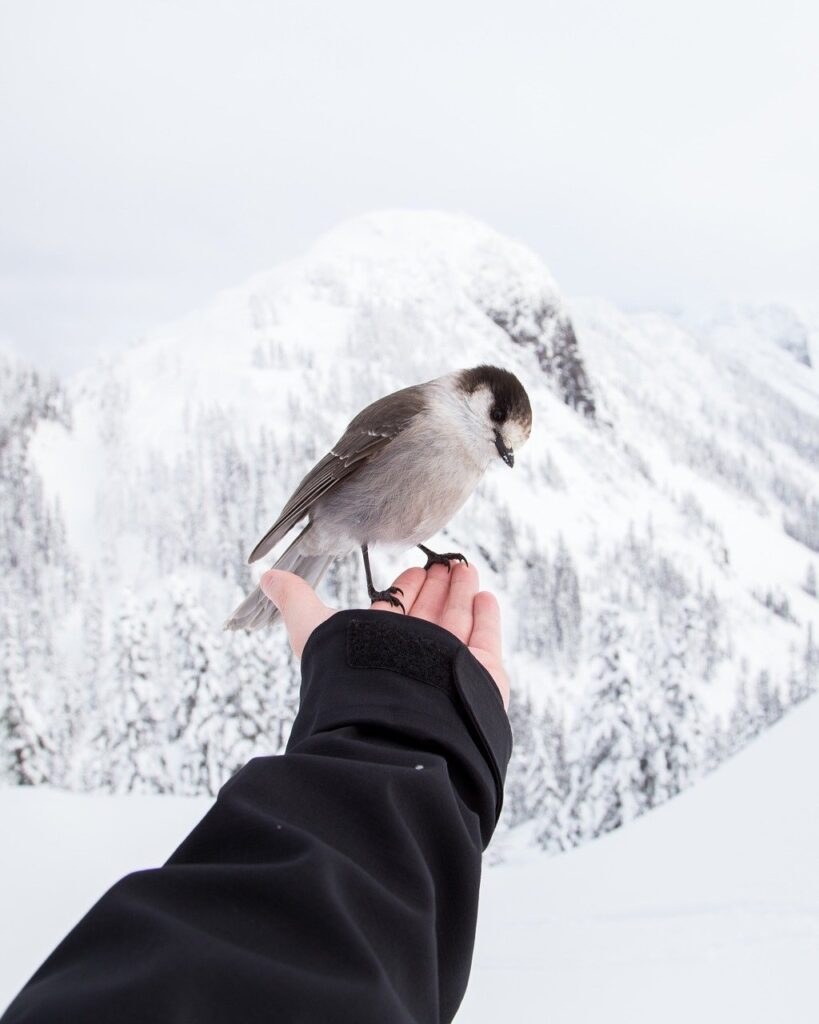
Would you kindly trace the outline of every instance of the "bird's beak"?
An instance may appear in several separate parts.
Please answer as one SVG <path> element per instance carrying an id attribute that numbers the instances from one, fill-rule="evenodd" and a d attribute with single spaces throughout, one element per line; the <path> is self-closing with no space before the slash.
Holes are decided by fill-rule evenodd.
<path id="1" fill-rule="evenodd" d="M 514 454 L 512 449 L 506 447 L 506 446 L 499 431 L 495 430 L 495 444 L 500 456 L 509 467 L 514 467 Z"/>

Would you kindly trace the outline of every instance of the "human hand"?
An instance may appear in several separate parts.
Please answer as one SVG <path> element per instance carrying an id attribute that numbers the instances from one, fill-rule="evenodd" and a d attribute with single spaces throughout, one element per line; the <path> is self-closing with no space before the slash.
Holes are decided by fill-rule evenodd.
<path id="1" fill-rule="evenodd" d="M 489 673 L 501 693 L 504 707 L 508 709 L 510 686 L 508 676 L 502 664 L 500 609 L 496 598 L 489 592 L 478 590 L 478 574 L 474 566 L 457 563 L 448 573 L 445 565 L 434 565 L 427 571 L 419 567 L 408 568 L 398 577 L 394 584 L 403 591 L 402 602 L 409 616 L 422 618 L 448 630 L 461 640 Z M 260 588 L 276 606 L 282 615 L 294 653 L 300 658 L 308 638 L 314 629 L 337 611 L 323 603 L 309 584 L 294 574 L 279 570 L 270 570 L 261 577 Z M 372 609 L 401 615 L 402 611 L 382 601 L 372 604 Z"/>

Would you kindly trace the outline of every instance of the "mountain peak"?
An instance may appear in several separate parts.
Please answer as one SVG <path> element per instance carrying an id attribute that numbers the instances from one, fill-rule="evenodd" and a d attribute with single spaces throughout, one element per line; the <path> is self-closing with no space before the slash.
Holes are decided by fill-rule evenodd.
<path id="1" fill-rule="evenodd" d="M 531 388 L 544 383 L 567 405 L 593 418 L 596 403 L 566 305 L 547 267 L 532 251 L 468 216 L 447 213 L 392 210 L 372 213 L 347 221 L 325 234 L 304 254 L 218 294 L 206 307 L 155 331 L 103 367 L 77 376 L 76 385 L 86 393 L 102 393 L 101 378 L 118 382 L 124 417 L 130 414 L 157 443 L 173 445 L 187 411 L 212 405 L 241 408 L 245 419 L 269 424 L 292 376 L 322 407 L 339 413 L 332 430 L 336 430 L 365 403 L 389 391 L 463 367 L 487 362 L 507 366 Z M 350 394 L 349 402 L 329 399 L 330 395 Z"/>

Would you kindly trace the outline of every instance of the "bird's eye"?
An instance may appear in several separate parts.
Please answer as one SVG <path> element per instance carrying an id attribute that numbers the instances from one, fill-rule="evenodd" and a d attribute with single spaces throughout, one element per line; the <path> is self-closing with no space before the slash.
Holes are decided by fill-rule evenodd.
<path id="1" fill-rule="evenodd" d="M 490 413 L 490 416 L 493 421 L 499 423 L 503 422 L 505 418 L 503 411 L 497 407 L 493 407 Z"/>

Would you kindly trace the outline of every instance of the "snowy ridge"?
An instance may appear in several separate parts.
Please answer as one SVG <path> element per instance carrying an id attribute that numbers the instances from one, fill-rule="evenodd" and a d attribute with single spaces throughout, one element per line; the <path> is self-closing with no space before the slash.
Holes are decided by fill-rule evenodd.
<path id="1" fill-rule="evenodd" d="M 542 846 L 556 850 L 611 829 L 679 791 L 817 687 L 815 564 L 819 559 L 819 377 L 789 344 L 788 317 L 723 320 L 690 327 L 660 315 L 629 316 L 597 301 L 565 302 L 538 256 L 465 216 L 395 211 L 362 217 L 330 232 L 302 257 L 217 296 L 210 306 L 148 336 L 118 358 L 79 374 L 67 384 L 72 406 L 71 427 L 42 420 L 31 441 L 30 456 L 51 503 L 59 499 L 71 558 L 79 565 L 71 601 L 57 593 L 45 651 L 35 649 L 25 619 L 6 624 L 23 657 L 13 670 L 18 719 L 39 719 L 48 735 L 67 706 L 81 723 L 73 737 L 47 735 L 39 747 L 12 735 L 4 773 L 17 782 L 49 778 L 66 786 L 209 792 L 251 752 L 278 748 L 294 706 L 297 677 L 280 631 L 252 639 L 220 635 L 220 622 L 253 581 L 244 559 L 299 479 L 364 404 L 395 388 L 478 362 L 495 362 L 517 372 L 532 397 L 535 428 L 512 473 L 499 463 L 433 547 L 464 550 L 502 601 L 508 655 L 518 691 L 513 717 L 518 743 L 507 792 L 507 824 L 537 820 L 533 834 Z M 340 604 L 364 604 L 361 569 L 353 558 L 329 573 L 325 593 Z M 387 580 L 408 555 L 375 551 L 375 578 Z M 145 725 L 135 732 L 125 708 L 140 709 Z M 17 579 L 16 605 L 24 608 L 27 582 Z M 48 672 L 49 687 L 30 685 Z"/>

